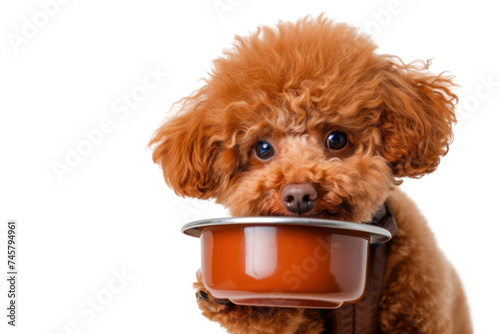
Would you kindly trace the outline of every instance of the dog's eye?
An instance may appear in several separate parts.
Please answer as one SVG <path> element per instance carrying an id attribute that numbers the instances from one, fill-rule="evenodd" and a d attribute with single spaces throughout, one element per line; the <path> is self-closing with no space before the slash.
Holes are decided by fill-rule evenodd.
<path id="1" fill-rule="evenodd" d="M 266 160 L 271 158 L 274 154 L 274 150 L 272 146 L 268 142 L 264 141 L 260 141 L 256 143 L 255 148 L 255 153 L 257 157 L 263 160 Z"/>
<path id="2" fill-rule="evenodd" d="M 334 150 L 339 150 L 343 148 L 347 143 L 347 136 L 345 133 L 336 131 L 329 134 L 326 141 L 326 146 L 331 149 Z"/>

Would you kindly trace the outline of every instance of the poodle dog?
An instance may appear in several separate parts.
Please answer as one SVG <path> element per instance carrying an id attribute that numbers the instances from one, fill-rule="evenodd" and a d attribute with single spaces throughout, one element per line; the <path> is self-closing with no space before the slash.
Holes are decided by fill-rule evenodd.
<path id="1" fill-rule="evenodd" d="M 322 15 L 316 18 L 306 17 L 294 23 L 281 21 L 276 27 L 261 27 L 248 37 L 237 37 L 233 48 L 214 61 L 214 67 L 204 86 L 179 104 L 179 113 L 164 122 L 151 139 L 154 161 L 161 166 L 166 182 L 178 195 L 204 199 L 212 198 L 228 208 L 233 216 L 297 216 L 370 223 L 382 206 L 397 223 L 397 232 L 389 243 L 377 293 L 370 295 L 376 320 L 368 330 L 356 325 L 361 318 L 360 311 L 346 305 L 335 310 L 241 306 L 215 298 L 203 287 L 202 273 L 198 273 L 197 300 L 203 315 L 219 323 L 231 333 L 426 333 L 430 334 L 473 333 L 465 296 L 455 271 L 440 251 L 424 218 L 409 198 L 398 189 L 402 177 L 419 178 L 436 170 L 452 139 L 452 126 L 455 121 L 454 108 L 458 98 L 451 90 L 455 85 L 447 75 L 431 75 L 428 62 L 418 61 L 406 65 L 398 57 L 375 53 L 376 47 L 369 38 L 348 25 L 336 23 Z M 348 320 L 349 326 L 339 324 Z"/>

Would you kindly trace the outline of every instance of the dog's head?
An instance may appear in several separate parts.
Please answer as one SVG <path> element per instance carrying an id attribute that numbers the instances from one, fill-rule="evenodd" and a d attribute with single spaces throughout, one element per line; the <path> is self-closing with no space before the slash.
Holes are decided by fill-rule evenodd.
<path id="1" fill-rule="evenodd" d="M 180 113 L 166 121 L 157 131 L 151 141 L 154 161 L 162 166 L 166 183 L 180 195 L 204 199 L 213 198 L 228 207 L 234 216 L 265 215 L 297 215 L 348 220 L 359 222 L 368 220 L 387 196 L 390 188 L 402 177 L 420 177 L 435 170 L 442 156 L 446 154 L 452 135 L 453 111 L 457 98 L 449 89 L 454 85 L 446 76 L 428 74 L 428 64 L 421 62 L 405 65 L 397 57 L 377 54 L 373 43 L 350 26 L 334 23 L 321 16 L 317 19 L 305 18 L 296 23 L 281 23 L 275 28 L 263 27 L 247 38 L 237 37 L 234 48 L 214 62 L 214 69 L 204 87 L 182 101 Z"/>

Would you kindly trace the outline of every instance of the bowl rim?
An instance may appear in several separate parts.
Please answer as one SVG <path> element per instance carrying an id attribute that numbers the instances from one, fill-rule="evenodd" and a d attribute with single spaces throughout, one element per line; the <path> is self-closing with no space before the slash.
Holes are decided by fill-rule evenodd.
<path id="1" fill-rule="evenodd" d="M 238 225 L 260 225 L 264 226 L 277 225 L 283 225 L 321 227 L 341 230 L 365 232 L 370 234 L 370 244 L 377 244 L 384 243 L 390 240 L 392 236 L 388 230 L 381 227 L 367 224 L 325 219 L 301 217 L 269 216 L 256 216 L 254 217 L 227 217 L 206 219 L 194 221 L 186 224 L 181 228 L 181 232 L 192 237 L 200 237 L 202 228 L 215 226 Z"/>

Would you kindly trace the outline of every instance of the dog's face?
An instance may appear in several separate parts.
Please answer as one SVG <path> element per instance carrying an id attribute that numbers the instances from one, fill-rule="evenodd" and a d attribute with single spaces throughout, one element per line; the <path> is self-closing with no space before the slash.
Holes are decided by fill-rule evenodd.
<path id="1" fill-rule="evenodd" d="M 237 38 L 236 47 L 214 62 L 215 68 L 205 86 L 181 103 L 181 113 L 167 121 L 156 133 L 152 140 L 154 161 L 162 166 L 166 182 L 180 195 L 205 199 L 212 198 L 227 206 L 234 216 L 273 215 L 307 216 L 347 220 L 359 222 L 367 221 L 385 199 L 398 177 L 420 177 L 435 170 L 441 157 L 446 154 L 452 134 L 451 126 L 455 119 L 453 109 L 456 97 L 449 89 L 453 85 L 449 78 L 429 74 L 425 63 L 405 65 L 395 57 L 375 54 L 375 46 L 353 28 L 321 18 L 315 19 L 306 18 L 296 23 L 280 23 L 276 29 L 263 28 L 248 38 Z"/>

